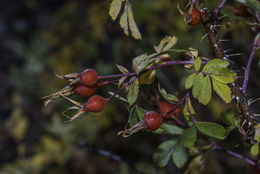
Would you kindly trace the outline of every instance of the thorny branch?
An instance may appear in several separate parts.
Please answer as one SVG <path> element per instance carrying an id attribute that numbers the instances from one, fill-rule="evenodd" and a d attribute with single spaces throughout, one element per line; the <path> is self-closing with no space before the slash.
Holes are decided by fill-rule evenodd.
<path id="1" fill-rule="evenodd" d="M 204 6 L 203 0 L 196 0 L 195 3 L 195 8 L 199 9 L 202 13 L 202 21 L 212 48 L 213 48 L 214 52 L 215 53 L 217 58 L 226 59 L 227 57 L 225 56 L 223 48 L 219 39 L 218 34 L 215 28 L 216 16 L 219 12 L 219 11 L 225 3 L 225 0 L 222 0 L 222 1 L 215 11 L 213 12 L 208 11 Z M 235 98 L 236 99 L 238 108 L 242 115 L 244 119 L 248 121 L 248 125 L 251 126 L 255 126 L 256 124 L 255 120 L 253 119 L 253 115 L 251 111 L 249 106 L 247 97 L 240 88 L 240 87 L 237 82 L 236 82 L 231 85 L 231 87 L 232 93 Z M 230 155 L 244 160 L 251 165 L 256 166 L 257 166 L 257 163 L 246 157 L 237 153 L 225 149 L 215 144 L 212 144 L 213 148 L 216 149 L 223 151 L 226 153 Z M 251 54 L 249 59 L 253 57 L 255 53 L 254 54 L 254 50 Z M 249 62 L 249 68 L 247 69 L 250 69 L 251 62 Z M 253 60 L 248 60 L 251 61 Z"/>
<path id="2" fill-rule="evenodd" d="M 227 57 L 225 56 L 223 48 L 218 36 L 218 34 L 215 28 L 216 19 L 216 15 L 215 12 L 211 12 L 207 10 L 204 6 L 203 0 L 196 0 L 195 3 L 195 7 L 201 11 L 202 12 L 202 21 L 210 42 L 211 47 L 212 47 L 217 58 L 226 59 Z M 231 87 L 232 93 L 236 99 L 238 108 L 242 115 L 244 119 L 248 121 L 248 125 L 251 126 L 255 126 L 256 124 L 249 106 L 247 97 L 242 91 L 239 86 L 237 82 L 236 82 L 231 85 Z"/>

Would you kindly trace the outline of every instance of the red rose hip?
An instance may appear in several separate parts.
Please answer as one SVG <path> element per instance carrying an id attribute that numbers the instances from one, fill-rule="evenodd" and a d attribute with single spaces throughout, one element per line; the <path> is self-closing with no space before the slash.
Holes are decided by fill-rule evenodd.
<path id="1" fill-rule="evenodd" d="M 84 105 L 83 107 L 84 111 L 91 112 L 101 112 L 104 108 L 106 104 L 107 100 L 104 98 L 98 95 L 93 95 L 93 97 L 92 95 Z"/>
<path id="2" fill-rule="evenodd" d="M 147 112 L 144 116 L 143 120 L 145 124 L 146 125 L 148 130 L 153 131 L 157 130 L 161 125 L 162 123 L 162 118 L 159 113 L 152 111 L 148 111 L 150 112 Z"/>
<path id="3" fill-rule="evenodd" d="M 78 94 L 84 97 L 88 97 L 90 96 L 96 91 L 97 87 L 96 85 L 92 87 L 85 86 L 84 84 L 79 83 L 75 85 L 74 88 L 73 92 L 76 94 Z"/>
<path id="4" fill-rule="evenodd" d="M 168 112 L 174 108 L 175 106 L 175 104 L 171 104 L 166 102 L 160 101 L 156 103 L 158 104 L 157 105 L 159 109 L 161 114 L 164 114 Z M 163 116 L 164 119 L 171 119 L 175 114 L 175 116 L 179 114 L 180 110 L 178 107 L 176 110 L 168 114 Z"/>
<path id="5" fill-rule="evenodd" d="M 201 19 L 201 15 L 200 11 L 196 9 L 192 9 L 191 15 L 192 19 L 191 22 L 187 23 L 190 25 L 193 26 L 200 24 Z"/>
<path id="6" fill-rule="evenodd" d="M 92 69 L 85 69 L 82 73 L 81 71 L 80 78 L 80 83 L 81 83 L 89 87 L 90 87 L 94 86 L 97 82 L 98 78 L 98 75 L 96 71 Z"/>

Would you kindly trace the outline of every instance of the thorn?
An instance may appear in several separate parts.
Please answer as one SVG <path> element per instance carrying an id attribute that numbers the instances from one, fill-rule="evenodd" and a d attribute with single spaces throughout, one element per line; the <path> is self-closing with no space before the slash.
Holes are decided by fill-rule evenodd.
<path id="1" fill-rule="evenodd" d="M 259 98 L 252 100 L 254 99 L 250 99 L 248 100 L 249 104 L 250 105 L 260 100 L 260 96 Z"/>
<path id="2" fill-rule="evenodd" d="M 227 17 L 227 15 L 222 15 L 224 16 L 221 16 L 217 19 L 221 20 L 223 18 Z"/>
<path id="3" fill-rule="evenodd" d="M 226 55 L 227 57 L 240 56 L 244 54 L 241 53 L 237 53 L 233 54 Z"/>
<path id="4" fill-rule="evenodd" d="M 223 53 L 226 53 L 230 51 L 233 51 L 235 49 L 228 49 L 223 51 L 225 52 Z"/>
<path id="5" fill-rule="evenodd" d="M 200 40 L 200 42 L 205 39 L 208 35 L 207 32 Z"/>
<path id="6" fill-rule="evenodd" d="M 228 42 L 232 40 L 229 39 L 219 39 L 220 42 Z"/>

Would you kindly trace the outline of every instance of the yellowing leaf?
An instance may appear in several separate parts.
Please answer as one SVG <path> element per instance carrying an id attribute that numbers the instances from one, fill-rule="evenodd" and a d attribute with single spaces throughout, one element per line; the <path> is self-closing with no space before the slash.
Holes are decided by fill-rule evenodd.
<path id="1" fill-rule="evenodd" d="M 120 25 L 126 35 L 129 35 L 128 20 L 128 12 L 127 14 L 128 9 L 127 11 L 128 6 L 126 4 L 122 15 L 120 19 Z"/>
<path id="2" fill-rule="evenodd" d="M 259 144 L 258 143 L 254 144 L 251 148 L 251 154 L 255 156 L 259 154 Z"/>
<path id="3" fill-rule="evenodd" d="M 113 0 L 110 6 L 109 13 L 110 17 L 111 15 L 112 20 L 115 20 L 117 17 L 120 11 L 122 4 L 122 0 Z"/>
<path id="4" fill-rule="evenodd" d="M 229 103 L 230 102 L 232 98 L 231 97 L 231 90 L 229 86 L 225 84 L 220 83 L 217 81 L 213 79 L 212 78 L 213 87 L 214 91 L 218 94 L 221 99 L 227 103 Z"/>
<path id="5" fill-rule="evenodd" d="M 136 39 L 142 39 L 141 36 L 140 32 L 134 20 L 134 18 L 131 4 L 130 4 L 128 0 L 127 4 L 128 2 L 127 6 L 128 4 L 128 20 L 130 29 L 132 36 Z"/>
<path id="6" fill-rule="evenodd" d="M 127 70 L 128 69 L 120 65 L 116 64 L 116 65 L 120 72 L 125 73 L 123 74 L 128 73 L 130 72 Z"/>
<path id="7" fill-rule="evenodd" d="M 158 53 L 169 50 L 171 48 L 176 44 L 178 40 L 177 37 L 173 36 L 167 36 L 163 39 L 162 39 L 157 47 L 155 47 L 155 51 Z"/>
<path id="8" fill-rule="evenodd" d="M 140 80 L 136 79 L 133 81 L 134 82 L 130 84 L 128 88 L 127 97 L 128 102 L 131 106 L 134 102 L 135 103 L 136 100 L 138 96 L 139 90 L 139 81 Z M 131 79 L 129 80 L 132 80 L 134 78 L 136 78 L 134 77 Z"/>

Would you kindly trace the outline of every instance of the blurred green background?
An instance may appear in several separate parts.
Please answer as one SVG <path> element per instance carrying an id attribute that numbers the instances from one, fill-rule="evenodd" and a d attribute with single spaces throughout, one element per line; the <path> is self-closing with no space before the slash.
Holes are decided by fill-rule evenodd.
<path id="1" fill-rule="evenodd" d="M 42 97 L 55 92 L 65 86 L 66 82 L 56 77 L 54 72 L 61 75 L 73 72 L 80 72 L 86 68 L 93 68 L 101 75 L 109 75 L 119 73 L 115 66 L 115 63 L 131 68 L 131 59 L 144 52 L 153 53 L 153 46 L 158 44 L 162 38 L 168 35 L 176 35 L 179 40 L 175 47 L 181 49 L 193 48 L 198 49 L 202 57 L 214 58 L 207 40 L 200 41 L 205 33 L 202 25 L 191 27 L 184 24 L 183 19 L 176 7 L 177 1 L 169 0 L 141 0 L 131 0 L 136 22 L 144 39 L 139 42 L 124 34 L 117 21 L 113 22 L 108 14 L 110 0 L 102 0 L 96 1 L 82 0 L 0 0 L 0 7 L 0 102 L 0 116 L 1 121 L 0 130 L 0 174 L 26 174 L 33 173 L 56 174 L 79 173 L 94 174 L 101 173 L 105 174 L 154 173 L 162 174 L 167 173 L 183 173 L 183 169 L 179 170 L 170 162 L 166 168 L 158 169 L 152 162 L 152 155 L 158 145 L 169 137 L 145 132 L 138 133 L 126 139 L 116 135 L 118 131 L 123 130 L 128 118 L 128 112 L 124 104 L 114 99 L 103 112 L 96 114 L 87 114 L 83 117 L 69 123 L 65 123 L 61 112 L 72 104 L 62 99 L 55 101 L 44 109 Z M 231 60 L 237 63 L 234 67 L 242 73 L 249 55 L 255 33 L 250 28 L 242 19 L 233 17 L 224 19 L 220 32 L 222 38 L 232 40 L 224 43 L 226 49 L 235 49 L 229 53 L 243 52 L 242 56 L 231 57 Z M 244 173 L 249 171 L 248 167 L 242 160 L 231 158 L 224 154 L 210 151 L 207 163 L 209 169 L 204 173 Z M 181 66 L 176 66 L 159 71 L 158 77 L 166 89 L 180 97 L 184 91 L 183 87 L 184 81 L 190 72 Z M 202 119 L 211 120 L 217 120 L 225 107 L 218 98 L 214 98 L 207 109 L 198 105 L 198 111 Z M 249 97 L 257 97 L 260 93 L 259 68 L 260 64 L 258 51 L 252 69 L 254 73 L 250 76 Z M 143 107 L 147 109 L 154 109 L 154 103 L 153 92 L 146 86 L 141 89 L 142 93 L 139 97 Z M 117 90 L 117 85 L 108 85 L 95 92 L 105 97 L 109 96 L 108 92 Z M 212 0 L 207 3 L 208 9 L 214 9 L 219 1 Z M 174 59 L 188 59 L 184 54 L 173 54 Z M 78 101 L 84 102 L 86 99 L 78 97 L 72 97 Z M 259 107 L 252 105 L 254 112 L 260 112 Z M 232 1 L 228 5 L 236 7 L 240 5 Z M 236 140 L 228 139 L 230 147 L 234 144 Z M 182 1 L 180 6 L 184 7 L 186 2 Z M 229 12 L 228 8 L 224 11 Z"/>

